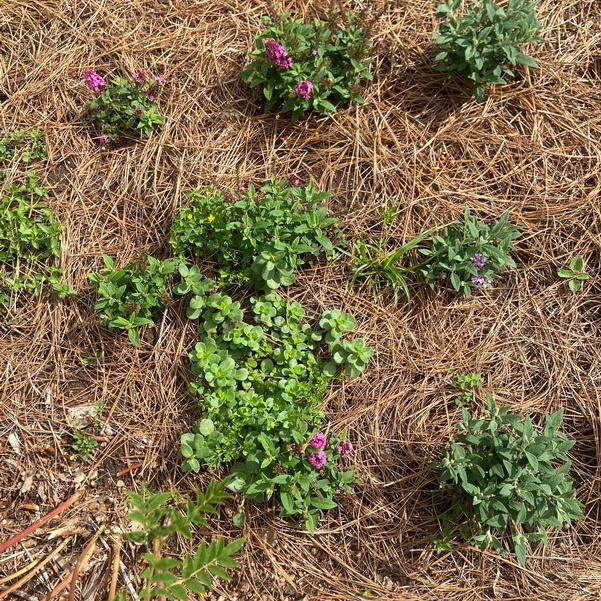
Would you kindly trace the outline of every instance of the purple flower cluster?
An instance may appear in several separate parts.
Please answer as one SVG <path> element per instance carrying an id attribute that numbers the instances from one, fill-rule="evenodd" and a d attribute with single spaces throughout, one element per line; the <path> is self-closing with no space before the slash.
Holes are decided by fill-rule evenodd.
<path id="1" fill-rule="evenodd" d="M 309 456 L 309 463 L 316 469 L 320 469 L 327 463 L 327 459 L 326 455 L 324 451 L 320 451 L 316 453 L 311 453 Z"/>
<path id="2" fill-rule="evenodd" d="M 294 172 L 290 174 L 290 182 L 292 186 L 297 187 L 301 185 L 301 180 L 297 173 Z"/>
<path id="3" fill-rule="evenodd" d="M 296 85 L 295 90 L 296 95 L 306 100 L 307 100 L 311 97 L 313 89 L 313 83 L 307 80 L 302 80 Z"/>
<path id="4" fill-rule="evenodd" d="M 323 451 L 327 446 L 327 437 L 323 433 L 320 432 L 313 434 L 313 435 L 309 442 L 309 446 L 313 447 L 319 450 L 319 451 Z"/>
<path id="5" fill-rule="evenodd" d="M 268 61 L 282 70 L 290 68 L 293 62 L 292 58 L 288 56 L 286 49 L 278 41 L 271 39 L 265 42 L 266 55 Z"/>
<path id="6" fill-rule="evenodd" d="M 484 268 L 487 263 L 487 258 L 484 254 L 480 252 L 476 252 L 471 258 L 471 261 L 477 270 L 480 270 Z"/>
<path id="7" fill-rule="evenodd" d="M 488 285 L 488 281 L 486 277 L 478 275 L 471 276 L 471 280 L 473 284 L 476 288 L 484 288 Z"/>
<path id="8" fill-rule="evenodd" d="M 353 450 L 353 446 L 350 440 L 343 440 L 336 446 L 336 450 L 340 453 L 342 458 L 347 458 L 351 454 Z"/>
<path id="9" fill-rule="evenodd" d="M 83 77 L 85 82 L 94 92 L 99 93 L 103 91 L 106 86 L 106 82 L 105 78 L 101 76 L 98 72 L 93 69 L 88 69 L 84 71 Z"/>

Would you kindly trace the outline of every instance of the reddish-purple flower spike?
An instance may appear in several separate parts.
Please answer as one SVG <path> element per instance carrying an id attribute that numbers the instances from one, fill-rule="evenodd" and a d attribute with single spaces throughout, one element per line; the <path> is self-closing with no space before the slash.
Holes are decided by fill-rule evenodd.
<path id="1" fill-rule="evenodd" d="M 144 76 L 143 72 L 139 71 L 136 71 L 133 77 L 134 81 L 137 85 L 141 85 L 144 81 Z"/>
<path id="2" fill-rule="evenodd" d="M 327 446 L 327 437 L 323 433 L 320 432 L 313 434 L 313 435 L 309 442 L 309 446 L 317 449 L 323 451 Z"/>
<path id="3" fill-rule="evenodd" d="M 317 56 L 318 52 L 317 49 L 313 48 L 311 52 L 312 56 Z"/>
<path id="4" fill-rule="evenodd" d="M 471 261 L 475 267 L 479 270 L 483 268 L 487 263 L 487 258 L 484 254 L 480 252 L 476 252 L 471 258 Z"/>
<path id="5" fill-rule="evenodd" d="M 353 450 L 353 446 L 350 440 L 343 440 L 336 446 L 336 450 L 340 453 L 342 458 L 347 458 L 351 454 Z"/>
<path id="6" fill-rule="evenodd" d="M 301 180 L 297 173 L 292 173 L 290 176 L 290 182 L 292 186 L 296 187 L 300 186 L 301 182 Z"/>
<path id="7" fill-rule="evenodd" d="M 230 203 L 235 201 L 234 197 L 231 191 L 227 190 L 223 193 L 224 202 Z"/>
<path id="8" fill-rule="evenodd" d="M 155 82 L 160 86 L 164 86 L 166 82 L 164 78 L 158 75 L 154 77 Z"/>
<path id="9" fill-rule="evenodd" d="M 296 95 L 306 100 L 307 100 L 311 97 L 313 89 L 313 83 L 307 80 L 302 80 L 296 85 L 295 90 Z"/>
<path id="10" fill-rule="evenodd" d="M 138 119 L 139 118 L 141 117 L 143 113 L 142 109 L 138 108 L 136 109 L 135 110 L 135 115 Z"/>
<path id="11" fill-rule="evenodd" d="M 285 70 L 291 67 L 293 61 L 291 57 L 289 57 L 284 46 L 275 40 L 271 39 L 265 42 L 266 56 L 268 61 L 276 66 L 281 70 Z"/>
<path id="12" fill-rule="evenodd" d="M 147 92 L 145 95 L 146 99 L 151 102 L 153 102 L 155 100 L 155 96 L 152 94 Z"/>
<path id="13" fill-rule="evenodd" d="M 99 142 L 100 146 L 104 148 L 105 147 L 108 145 L 109 141 L 109 136 L 106 134 L 101 134 L 99 137 Z"/>
<path id="14" fill-rule="evenodd" d="M 103 91 L 106 86 L 106 79 L 93 69 L 88 69 L 84 71 L 83 77 L 85 82 L 94 92 L 99 93 Z"/>
<path id="15" fill-rule="evenodd" d="M 309 463 L 316 469 L 320 469 L 327 463 L 327 459 L 326 455 L 324 451 L 320 451 L 317 453 L 311 453 L 309 457 Z"/>

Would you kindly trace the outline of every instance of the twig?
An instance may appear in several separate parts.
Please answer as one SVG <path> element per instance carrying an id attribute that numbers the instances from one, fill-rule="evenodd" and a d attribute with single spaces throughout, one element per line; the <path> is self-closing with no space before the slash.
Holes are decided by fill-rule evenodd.
<path id="1" fill-rule="evenodd" d="M 107 601 L 113 601 L 115 596 L 119 572 L 119 565 L 121 550 L 121 539 L 119 536 L 115 541 L 113 545 L 113 551 L 112 572 L 111 579 Z"/>
<path id="2" fill-rule="evenodd" d="M 13 545 L 17 543 L 24 538 L 46 523 L 51 519 L 72 505 L 83 493 L 83 489 L 76 493 L 66 501 L 62 503 L 39 520 L 35 522 L 22 532 L 12 537 L 3 543 L 0 544 L 0 554 Z"/>
<path id="3" fill-rule="evenodd" d="M 76 586 L 80 571 L 82 569 L 92 556 L 96 547 L 97 540 L 104 530 L 106 525 L 102 524 L 84 549 L 74 568 L 69 591 L 68 601 L 75 601 Z"/>

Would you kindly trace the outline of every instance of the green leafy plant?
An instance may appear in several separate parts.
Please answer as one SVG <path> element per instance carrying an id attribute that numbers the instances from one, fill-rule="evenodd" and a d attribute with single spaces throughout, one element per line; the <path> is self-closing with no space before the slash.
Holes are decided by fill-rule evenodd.
<path id="1" fill-rule="evenodd" d="M 0 163 L 6 163 L 12 160 L 16 157 L 20 162 L 27 164 L 39 159 L 48 159 L 48 151 L 45 142 L 45 132 L 34 129 L 28 131 L 19 129 L 4 135 L 0 140 Z M 4 179 L 4 172 L 0 170 L 0 179 Z"/>
<path id="2" fill-rule="evenodd" d="M 84 74 L 84 80 L 93 92 L 98 95 L 88 105 L 89 116 L 99 132 L 101 145 L 105 146 L 124 137 L 149 137 L 156 126 L 164 125 L 165 118 L 159 113 L 155 101 L 155 96 L 164 82 L 162 78 L 158 76 L 147 80 L 140 71 L 135 74 L 133 82 L 122 77 L 115 77 L 110 82 L 94 70 L 88 69 Z"/>
<path id="3" fill-rule="evenodd" d="M 576 293 L 581 289 L 582 283 L 591 277 L 584 270 L 584 265 L 583 258 L 581 255 L 577 255 L 572 258 L 568 267 L 558 269 L 557 274 L 559 278 L 567 279 L 569 288 L 572 293 Z"/>
<path id="4" fill-rule="evenodd" d="M 514 68 L 519 65 L 538 67 L 537 63 L 520 49 L 524 44 L 538 43 L 543 40 L 538 36 L 541 26 L 536 17 L 536 3 L 529 0 L 509 0 L 504 7 L 490 0 L 469 0 L 469 4 L 461 0 L 449 0 L 437 6 L 436 17 L 439 22 L 439 31 L 434 33 L 434 41 L 441 48 L 435 59 L 441 71 L 464 76 L 474 81 L 474 95 L 480 102 L 485 98 L 485 84 L 504 84 L 506 76 L 514 77 Z"/>
<path id="5" fill-rule="evenodd" d="M 93 452 L 98 447 L 98 443 L 95 437 L 81 432 L 73 432 L 73 441 L 71 446 L 73 450 L 82 461 L 87 461 Z"/>
<path id="6" fill-rule="evenodd" d="M 431 248 L 420 248 L 420 252 L 428 259 L 421 271 L 427 283 L 432 287 L 439 283 L 449 282 L 454 290 L 470 297 L 473 290 L 492 286 L 494 278 L 508 267 L 515 268 L 515 263 L 509 254 L 513 249 L 513 241 L 519 237 L 519 229 L 509 224 L 509 216 L 506 212 L 492 227 L 480 222 L 476 218 L 471 216 L 470 209 L 465 207 L 463 223 L 455 222 L 446 227 L 441 234 L 433 236 Z"/>
<path id="7" fill-rule="evenodd" d="M 258 192 L 252 184 L 236 198 L 231 192 L 224 194 L 210 187 L 203 191 L 197 190 L 187 194 L 191 204 L 180 212 L 172 227 L 171 242 L 174 253 L 204 258 L 211 257 L 217 263 L 220 282 L 242 284 L 253 281 L 260 288 L 272 289 L 293 284 L 296 272 L 306 261 L 308 256 L 319 256 L 320 252 L 333 253 L 335 247 L 328 235 L 336 220 L 328 215 L 328 210 L 322 203 L 330 194 L 318 192 L 313 182 L 303 188 L 291 186 L 288 180 L 270 180 Z"/>
<path id="8" fill-rule="evenodd" d="M 165 308 L 166 301 L 169 297 L 170 276 L 179 268 L 179 261 L 175 259 L 159 260 L 151 256 L 147 256 L 145 266 L 137 261 L 122 268 L 117 268 L 112 258 L 104 255 L 105 268 L 97 272 L 88 273 L 88 278 L 97 288 L 98 301 L 94 308 L 100 312 L 100 318 L 110 330 L 121 329 L 126 330 L 131 343 L 136 347 L 139 343 L 139 327 L 153 323 L 153 315 Z"/>
<path id="9" fill-rule="evenodd" d="M 474 418 L 466 408 L 462 408 L 462 422 L 442 461 L 435 466 L 441 471 L 439 477 L 440 487 L 451 495 L 454 504 L 446 519 L 451 523 L 464 518 L 467 522 L 460 530 L 463 537 L 482 549 L 492 547 L 499 553 L 503 553 L 503 538 L 507 533 L 511 536 L 518 561 L 524 565 L 529 543 L 541 541 L 548 543 L 546 528 L 562 526 L 582 516 L 581 504 L 575 499 L 572 480 L 568 474 L 571 464 L 566 454 L 575 443 L 558 430 L 562 420 L 562 410 L 545 417 L 544 431 L 540 432 L 534 426 L 529 416 L 510 413 L 508 407 L 497 407 L 492 395 L 488 395 L 487 410 L 482 418 Z"/>
<path id="10" fill-rule="evenodd" d="M 175 491 L 155 492 L 144 486 L 140 493 L 127 492 L 132 508 L 129 518 L 139 526 L 124 537 L 149 549 L 143 557 L 148 566 L 141 574 L 145 584 L 140 594 L 141 599 L 155 599 L 160 597 L 165 599 L 187 601 L 191 595 L 202 595 L 212 588 L 215 578 L 229 580 L 230 576 L 226 570 L 238 568 L 238 564 L 233 556 L 240 550 L 244 543 L 244 538 L 239 538 L 228 544 L 221 537 L 209 543 L 201 541 L 195 552 L 182 558 L 163 554 L 163 547 L 166 540 L 177 535 L 190 539 L 196 527 L 209 528 L 205 515 L 216 513 L 218 507 L 231 498 L 225 490 L 227 481 L 212 481 L 207 487 L 205 492 L 197 491 L 194 499 L 183 500 Z"/>
<path id="11" fill-rule="evenodd" d="M 69 286 L 61 282 L 62 271 L 57 264 L 60 258 L 60 226 L 53 213 L 42 201 L 47 198 L 48 190 L 38 185 L 38 177 L 36 171 L 29 171 L 26 180 L 22 185 L 9 185 L 0 201 L 0 304 L 6 303 L 11 295 L 27 289 L 39 295 L 45 283 L 53 293 L 61 298 L 74 293 Z"/>
<path id="12" fill-rule="evenodd" d="M 307 447 L 313 434 L 321 427 L 323 419 L 321 407 L 326 387 L 340 368 L 352 376 L 359 374 L 373 353 L 360 339 L 350 340 L 345 339 L 354 325 L 353 318 L 338 311 L 325 312 L 321 331 L 304 322 L 304 311 L 298 303 L 288 303 L 275 293 L 251 297 L 245 307 L 220 291 L 210 294 L 192 295 L 188 316 L 199 319 L 199 339 L 190 356 L 197 379 L 189 387 L 198 396 L 203 415 L 193 432 L 182 434 L 181 445 L 185 469 L 197 472 L 203 465 L 213 469 L 226 462 L 238 462 L 233 468 L 236 478 L 230 488 L 256 500 L 268 500 L 277 492 L 283 507 L 282 515 L 302 515 L 310 531 L 314 531 L 320 511 L 337 506 L 333 496 L 348 491 L 354 474 L 345 465 L 350 443 L 340 440 L 333 433 L 317 450 Z M 324 360 L 318 350 L 323 338 L 330 350 L 333 359 Z M 201 285 L 205 292 L 215 285 L 208 281 Z M 180 289 L 186 294 L 187 285 Z"/>
<path id="13" fill-rule="evenodd" d="M 359 240 L 355 242 L 355 248 L 352 257 L 353 262 L 352 271 L 351 286 L 359 280 L 366 280 L 374 295 L 379 294 L 385 284 L 392 289 L 394 302 L 397 303 L 402 293 L 408 301 L 411 297 L 410 287 L 413 281 L 414 276 L 428 260 L 406 262 L 411 256 L 411 252 L 440 228 L 434 226 L 393 251 L 385 250 L 382 244 L 372 244 Z"/>
<path id="14" fill-rule="evenodd" d="M 266 112 L 279 105 L 281 112 L 290 112 L 292 121 L 296 122 L 312 109 L 326 114 L 335 112 L 337 106 L 352 101 L 358 103 L 364 101 L 357 91 L 363 82 L 372 79 L 370 68 L 371 61 L 367 56 L 370 46 L 366 30 L 352 12 L 347 12 L 345 23 L 339 24 L 342 15 L 333 13 L 327 21 L 316 19 L 308 23 L 291 17 L 290 13 L 263 17 L 265 28 L 256 38 L 256 47 L 251 53 L 252 61 L 241 76 L 252 86 L 261 86 L 266 100 Z"/>

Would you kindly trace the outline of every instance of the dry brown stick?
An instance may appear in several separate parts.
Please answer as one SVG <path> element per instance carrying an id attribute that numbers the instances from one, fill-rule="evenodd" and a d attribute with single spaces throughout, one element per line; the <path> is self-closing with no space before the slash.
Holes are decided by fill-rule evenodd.
<path id="1" fill-rule="evenodd" d="M 96 547 L 97 540 L 104 530 L 106 525 L 102 524 L 84 549 L 74 568 L 69 591 L 68 601 L 74 601 L 75 597 L 77 581 L 81 570 L 89 560 L 93 554 Z"/>
<path id="2" fill-rule="evenodd" d="M 83 492 L 83 489 L 76 493 L 66 501 L 62 503 L 39 520 L 34 523 L 20 533 L 12 537 L 3 543 L 0 544 L 0 555 L 7 549 L 21 540 L 33 532 L 38 528 L 46 523 L 51 519 L 69 507 L 80 497 Z"/>
<path id="3" fill-rule="evenodd" d="M 138 463 L 134 464 L 120 471 L 116 474 L 117 477 L 121 477 L 129 473 L 137 470 L 143 466 L 144 465 L 143 461 Z"/>
<path id="4" fill-rule="evenodd" d="M 18 577 L 24 573 L 28 572 L 31 569 L 41 560 L 39 558 L 34 560 L 26 566 L 22 568 L 16 572 L 0 578 L 0 585 L 5 583 Z"/>
<path id="5" fill-rule="evenodd" d="M 0 593 L 0 599 L 4 598 L 9 594 L 21 588 L 23 584 L 24 584 L 34 577 L 37 572 L 42 569 L 42 567 L 52 560 L 68 543 L 73 537 L 67 538 L 53 551 L 32 570 L 22 578 Z"/>
<path id="6" fill-rule="evenodd" d="M 115 541 L 113 547 L 113 553 L 112 572 L 111 579 L 108 596 L 108 601 L 113 601 L 115 596 L 119 572 L 119 565 L 121 550 L 121 539 L 119 536 Z"/>

